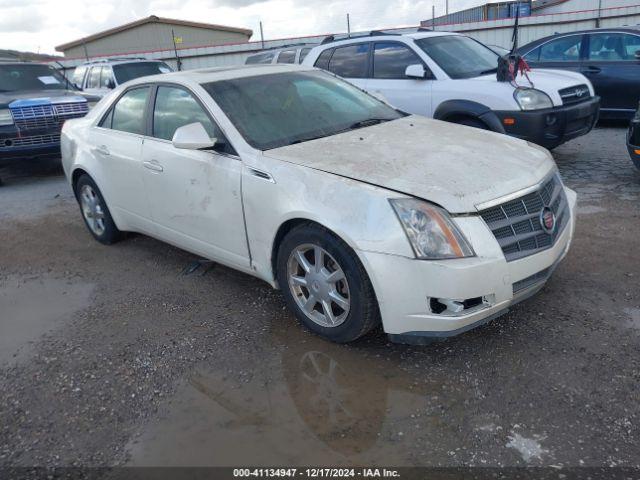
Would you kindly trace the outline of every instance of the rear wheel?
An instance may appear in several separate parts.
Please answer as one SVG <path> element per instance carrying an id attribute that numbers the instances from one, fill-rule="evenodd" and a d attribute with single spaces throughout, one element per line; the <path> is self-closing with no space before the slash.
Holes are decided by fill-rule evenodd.
<path id="1" fill-rule="evenodd" d="M 95 239 L 101 243 L 108 245 L 113 243 L 121 239 L 123 235 L 117 228 L 112 218 L 102 195 L 96 184 L 89 176 L 85 174 L 78 179 L 76 186 L 76 195 L 85 224 Z"/>
<path id="2" fill-rule="evenodd" d="M 338 342 L 348 342 L 363 336 L 380 322 L 379 310 L 372 285 L 364 268 L 354 252 L 341 240 L 326 229 L 316 224 L 308 223 L 295 228 L 285 236 L 279 248 L 277 264 L 277 278 L 288 305 L 294 312 L 299 321 L 313 331 L 331 340 Z"/>

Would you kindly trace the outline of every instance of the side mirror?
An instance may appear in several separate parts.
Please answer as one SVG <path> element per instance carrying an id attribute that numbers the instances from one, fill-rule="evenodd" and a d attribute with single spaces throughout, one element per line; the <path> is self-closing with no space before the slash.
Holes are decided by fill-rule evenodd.
<path id="1" fill-rule="evenodd" d="M 107 82 L 107 85 L 106 85 L 108 89 L 114 89 L 115 87 L 115 82 L 113 78 L 109 78 Z"/>
<path id="2" fill-rule="evenodd" d="M 200 122 L 196 122 L 178 128 L 175 132 L 172 141 L 173 147 L 180 149 L 196 150 L 200 149 L 211 148 L 216 144 L 216 138 L 210 138 L 204 127 Z"/>
<path id="3" fill-rule="evenodd" d="M 405 76 L 409 78 L 418 79 L 423 79 L 427 78 L 427 73 L 425 70 L 423 65 L 419 64 L 408 65 L 405 71 Z"/>

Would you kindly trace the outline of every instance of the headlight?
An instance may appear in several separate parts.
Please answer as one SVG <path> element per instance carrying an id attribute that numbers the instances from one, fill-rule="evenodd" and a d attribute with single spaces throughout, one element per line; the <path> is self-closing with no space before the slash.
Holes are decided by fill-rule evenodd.
<path id="1" fill-rule="evenodd" d="M 531 88 L 517 88 L 514 93 L 514 98 L 522 110 L 535 110 L 548 108 L 552 108 L 553 104 L 549 96 L 545 93 L 539 90 Z"/>
<path id="2" fill-rule="evenodd" d="M 390 202 L 400 221 L 411 244 L 417 258 L 430 260 L 468 257 L 476 255 L 468 242 L 457 228 L 446 211 L 436 206 L 420 200 L 408 198 L 402 199 L 391 199 Z"/>
<path id="3" fill-rule="evenodd" d="M 0 126 L 13 125 L 14 123 L 12 115 L 9 109 L 0 109 Z"/>

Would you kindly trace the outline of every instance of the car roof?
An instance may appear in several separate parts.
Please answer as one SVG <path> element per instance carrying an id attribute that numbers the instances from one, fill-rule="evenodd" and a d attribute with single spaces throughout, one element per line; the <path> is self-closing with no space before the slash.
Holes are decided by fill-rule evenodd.
<path id="1" fill-rule="evenodd" d="M 566 36 L 594 33 L 606 33 L 610 32 L 617 33 L 627 33 L 640 34 L 640 26 L 629 26 L 627 27 L 620 27 L 604 28 L 590 29 L 566 32 L 559 32 L 530 42 L 518 48 L 519 52 L 537 47 L 537 46 L 555 38 L 560 38 Z"/>
<path id="2" fill-rule="evenodd" d="M 155 75 L 143 77 L 127 82 L 127 85 L 155 82 L 170 82 L 172 81 L 189 83 L 194 82 L 199 84 L 231 79 L 287 72 L 290 71 L 314 71 L 319 69 L 314 67 L 292 64 L 254 64 L 229 67 L 217 67 L 175 72 Z"/>
<path id="3" fill-rule="evenodd" d="M 162 63 L 165 61 L 156 59 L 135 58 L 124 58 L 116 60 L 110 59 L 103 59 L 85 62 L 77 66 L 83 66 L 83 67 L 99 65 L 117 65 L 131 63 L 147 62 Z"/>
<path id="4" fill-rule="evenodd" d="M 343 45 L 353 43 L 359 43 L 373 41 L 392 41 L 395 39 L 410 38 L 415 40 L 424 38 L 446 36 L 460 36 L 461 34 L 454 32 L 428 31 L 423 31 L 411 33 L 389 33 L 382 31 L 378 32 L 374 31 L 368 34 L 360 35 L 356 34 L 349 38 L 339 38 L 331 40 L 329 36 L 325 43 L 320 43 L 319 47 L 328 48 L 335 45 Z"/>

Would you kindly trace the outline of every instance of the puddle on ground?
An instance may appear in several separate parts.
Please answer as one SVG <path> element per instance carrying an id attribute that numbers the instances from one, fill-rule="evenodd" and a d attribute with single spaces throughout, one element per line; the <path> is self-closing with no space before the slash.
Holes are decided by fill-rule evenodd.
<path id="1" fill-rule="evenodd" d="M 32 345 L 44 334 L 55 329 L 70 319 L 73 313 L 89 305 L 90 296 L 93 290 L 93 285 L 82 283 L 71 283 L 66 280 L 42 278 L 24 280 L 13 277 L 0 282 L 0 365 L 14 361 L 19 361 L 25 358 L 30 354 Z"/>
<path id="2" fill-rule="evenodd" d="M 387 464 L 398 466 L 425 463 L 450 462 L 450 450 L 458 448 L 463 440 L 460 431 L 460 418 L 465 417 L 465 402 L 475 394 L 465 387 L 443 386 L 440 379 L 422 371 L 417 377 L 404 372 L 380 355 L 360 349 L 330 343 L 300 332 L 297 326 L 292 326 L 290 332 L 283 334 L 275 349 L 244 355 L 248 359 L 239 361 L 234 354 L 232 363 L 213 361 L 201 365 L 153 421 L 128 444 L 129 463 L 134 466 L 331 465 L 377 464 L 382 454 Z M 448 410 L 452 420 L 442 412 L 443 387 L 449 399 Z"/>
<path id="3" fill-rule="evenodd" d="M 640 308 L 625 308 L 624 310 L 625 314 L 629 317 L 628 325 L 633 328 L 640 330 Z"/>

